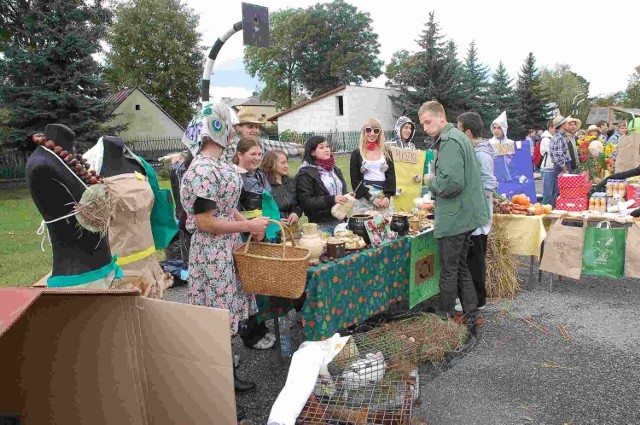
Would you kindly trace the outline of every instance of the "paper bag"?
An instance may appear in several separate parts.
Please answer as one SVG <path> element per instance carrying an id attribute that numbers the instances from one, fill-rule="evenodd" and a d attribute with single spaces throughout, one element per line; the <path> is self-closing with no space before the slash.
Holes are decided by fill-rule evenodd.
<path id="1" fill-rule="evenodd" d="M 597 227 L 587 228 L 585 232 L 584 244 L 582 257 L 583 261 L 583 274 L 595 276 L 607 277 L 615 279 L 623 277 L 625 266 L 625 244 L 626 228 L 611 228 L 610 222 L 604 221 L 599 223 Z"/>
<path id="2" fill-rule="evenodd" d="M 635 222 L 628 230 L 626 241 L 625 256 L 625 277 L 630 278 L 640 278 L 640 222 Z"/>
<path id="3" fill-rule="evenodd" d="M 634 132 L 620 138 L 617 150 L 617 157 L 615 167 L 615 172 L 618 173 L 630 170 L 637 167 L 640 163 L 640 133 Z"/>
<path id="4" fill-rule="evenodd" d="M 540 265 L 540 270 L 575 279 L 579 279 L 582 271 L 582 254 L 586 221 L 582 223 L 583 227 L 578 227 L 568 226 L 563 224 L 563 217 L 561 217 L 551 227 L 544 242 L 544 253 Z"/>

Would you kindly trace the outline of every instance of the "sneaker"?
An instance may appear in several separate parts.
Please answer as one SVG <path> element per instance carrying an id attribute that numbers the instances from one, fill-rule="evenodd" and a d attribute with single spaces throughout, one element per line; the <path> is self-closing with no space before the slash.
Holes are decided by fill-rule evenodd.
<path id="1" fill-rule="evenodd" d="M 264 338 L 268 338 L 270 340 L 274 342 L 276 341 L 276 339 L 275 335 L 270 332 L 266 334 Z"/>
<path id="2" fill-rule="evenodd" d="M 456 303 L 454 308 L 456 312 L 463 312 L 463 309 L 460 301 L 457 297 L 456 299 Z"/>
<path id="3" fill-rule="evenodd" d="M 486 304 L 485 304 L 481 306 L 476 307 L 479 309 L 477 310 L 484 310 L 486 308 Z"/>

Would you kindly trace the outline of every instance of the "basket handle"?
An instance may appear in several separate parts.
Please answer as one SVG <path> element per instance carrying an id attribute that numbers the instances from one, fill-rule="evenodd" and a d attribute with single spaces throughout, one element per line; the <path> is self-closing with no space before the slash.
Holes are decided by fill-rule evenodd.
<path id="1" fill-rule="evenodd" d="M 283 253 L 282 258 L 284 259 L 286 255 L 286 243 L 287 241 L 285 231 L 289 232 L 290 240 L 294 248 L 295 246 L 295 240 L 291 231 L 288 227 L 282 225 L 280 221 L 270 219 L 268 222 L 277 224 L 281 228 L 282 232 L 282 241 Z M 250 234 L 246 244 L 245 245 L 244 254 L 247 254 L 252 236 Z"/>

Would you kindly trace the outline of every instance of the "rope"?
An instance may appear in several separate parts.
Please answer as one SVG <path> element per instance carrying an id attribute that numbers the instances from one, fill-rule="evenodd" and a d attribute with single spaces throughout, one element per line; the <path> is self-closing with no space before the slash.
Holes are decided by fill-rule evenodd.
<path id="1" fill-rule="evenodd" d="M 42 220 L 40 225 L 36 232 L 37 235 L 40 236 L 42 235 L 41 245 L 41 249 L 44 253 L 45 230 L 51 247 L 51 243 L 50 234 L 46 225 L 52 223 L 75 216 L 79 212 L 75 211 L 74 212 L 58 218 L 48 221 Z"/>

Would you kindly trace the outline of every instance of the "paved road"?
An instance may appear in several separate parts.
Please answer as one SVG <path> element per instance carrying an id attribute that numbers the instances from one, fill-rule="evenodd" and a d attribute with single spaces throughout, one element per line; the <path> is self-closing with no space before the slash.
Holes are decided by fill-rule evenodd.
<path id="1" fill-rule="evenodd" d="M 640 281 L 627 279 L 616 280 L 584 277 L 578 282 L 565 279 L 555 283 L 553 293 L 548 293 L 548 281 L 521 292 L 514 302 L 499 302 L 489 307 L 485 314 L 488 324 L 482 329 L 477 347 L 452 369 L 423 384 L 421 390 L 422 405 L 415 412 L 432 424 L 640 424 L 640 354 L 639 309 L 640 301 Z M 558 329 L 559 324 L 564 325 L 571 339 L 567 339 Z M 540 329 L 524 323 L 522 319 L 531 319 Z"/>

